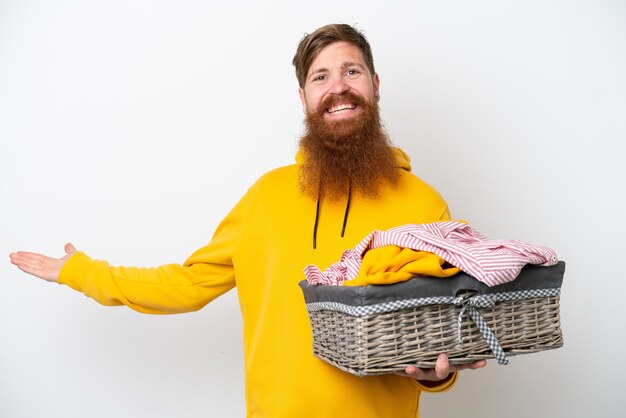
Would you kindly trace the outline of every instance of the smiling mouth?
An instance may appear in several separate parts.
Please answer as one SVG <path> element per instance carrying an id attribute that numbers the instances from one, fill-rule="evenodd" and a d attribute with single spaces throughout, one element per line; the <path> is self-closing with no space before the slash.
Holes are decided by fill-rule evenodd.
<path id="1" fill-rule="evenodd" d="M 344 103 L 346 104 L 341 104 L 327 108 L 325 112 L 332 114 L 336 114 L 349 111 L 356 109 L 357 105 L 353 103 Z"/>

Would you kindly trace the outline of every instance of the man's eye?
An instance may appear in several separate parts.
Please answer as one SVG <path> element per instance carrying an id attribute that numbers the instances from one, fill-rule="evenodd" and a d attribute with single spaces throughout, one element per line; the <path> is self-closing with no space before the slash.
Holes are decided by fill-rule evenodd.
<path id="1" fill-rule="evenodd" d="M 360 72 L 358 70 L 354 69 L 350 69 L 346 71 L 346 74 L 349 75 L 353 76 L 356 75 L 360 74 Z"/>
<path id="2" fill-rule="evenodd" d="M 316 76 L 313 80 L 314 81 L 321 81 L 326 80 L 327 77 L 324 75 L 320 75 Z"/>

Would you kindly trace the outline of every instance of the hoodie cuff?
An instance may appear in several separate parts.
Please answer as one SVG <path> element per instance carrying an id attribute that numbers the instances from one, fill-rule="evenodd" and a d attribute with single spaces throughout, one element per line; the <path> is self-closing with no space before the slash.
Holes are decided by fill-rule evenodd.
<path id="1" fill-rule="evenodd" d="M 456 382 L 458 377 L 458 373 L 454 372 L 445 379 L 441 381 L 422 381 L 414 379 L 413 380 L 416 386 L 421 390 L 427 392 L 444 392 L 452 388 Z"/>
<path id="2" fill-rule="evenodd" d="M 87 283 L 88 279 L 90 275 L 89 272 L 94 266 L 97 263 L 81 251 L 76 251 L 66 262 L 59 273 L 58 283 L 61 284 L 66 285 L 80 292 L 83 292 Z"/>

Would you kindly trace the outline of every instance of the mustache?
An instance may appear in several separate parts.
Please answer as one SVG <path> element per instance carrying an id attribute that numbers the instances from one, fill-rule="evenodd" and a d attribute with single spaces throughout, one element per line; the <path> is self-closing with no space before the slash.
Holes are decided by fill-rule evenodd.
<path id="1" fill-rule="evenodd" d="M 341 103 L 345 103 L 347 101 L 354 103 L 358 107 L 364 107 L 369 106 L 365 99 L 348 91 L 340 94 L 333 94 L 323 100 L 318 108 L 316 113 L 321 116 L 325 113 L 327 109 Z"/>

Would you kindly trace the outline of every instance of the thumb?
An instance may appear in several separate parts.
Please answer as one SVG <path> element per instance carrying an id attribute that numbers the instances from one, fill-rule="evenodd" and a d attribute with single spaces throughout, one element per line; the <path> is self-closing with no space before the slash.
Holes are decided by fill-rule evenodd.
<path id="1" fill-rule="evenodd" d="M 77 251 L 73 244 L 69 243 L 66 243 L 64 249 L 67 255 L 70 255 L 76 252 Z"/>

